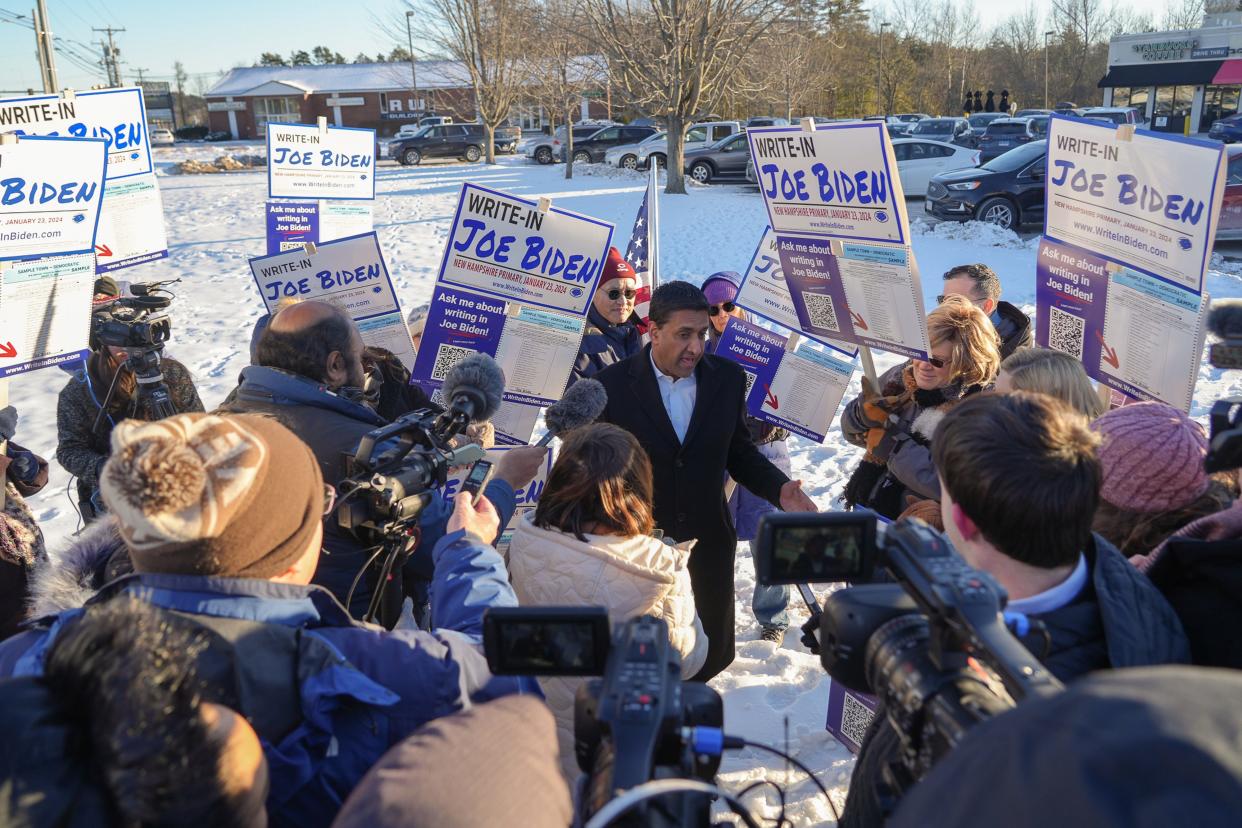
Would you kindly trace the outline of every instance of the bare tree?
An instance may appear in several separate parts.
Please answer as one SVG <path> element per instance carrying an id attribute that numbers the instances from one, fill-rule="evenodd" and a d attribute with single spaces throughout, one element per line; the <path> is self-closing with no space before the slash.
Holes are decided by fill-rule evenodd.
<path id="1" fill-rule="evenodd" d="M 589 38 L 585 37 L 586 22 L 581 5 L 571 0 L 542 0 L 537 21 L 533 21 L 541 33 L 530 57 L 534 93 L 557 116 L 563 118 L 566 126 L 565 153 L 565 179 L 572 179 L 574 164 L 573 130 L 574 112 L 584 93 L 607 82 L 607 67 L 598 57 L 587 54 L 590 47 Z"/>
<path id="2" fill-rule="evenodd" d="M 1198 28 L 1202 25 L 1205 11 L 1203 0 L 1168 0 L 1160 25 L 1163 30 L 1186 30 Z"/>
<path id="3" fill-rule="evenodd" d="M 684 194 L 684 129 L 695 116 L 722 100 L 739 74 L 744 57 L 775 21 L 780 0 L 579 0 L 590 23 L 597 49 L 606 57 L 614 84 L 620 87 L 630 101 L 668 120 L 667 193 Z"/>
<path id="4" fill-rule="evenodd" d="M 406 0 L 417 19 L 421 38 L 462 65 L 466 77 L 462 78 L 473 89 L 476 109 L 486 135 L 486 161 L 495 164 L 494 132 L 509 116 L 511 109 L 530 81 L 530 62 L 526 59 L 533 10 L 526 0 Z"/>

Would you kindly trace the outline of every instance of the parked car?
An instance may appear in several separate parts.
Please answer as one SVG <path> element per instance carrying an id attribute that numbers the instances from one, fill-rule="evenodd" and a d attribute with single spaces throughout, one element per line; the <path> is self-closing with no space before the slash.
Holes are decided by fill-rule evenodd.
<path id="1" fill-rule="evenodd" d="M 1137 110 L 1131 107 L 1089 107 L 1079 111 L 1080 116 L 1088 119 L 1106 121 L 1119 125 L 1126 124 L 1136 124 L 1139 119 Z"/>
<path id="2" fill-rule="evenodd" d="M 715 121 L 713 122 L 699 122 L 691 126 L 686 132 L 683 145 L 683 153 L 709 146 L 729 136 L 744 131 L 739 121 Z M 662 144 L 657 142 L 640 150 L 637 160 L 639 167 L 646 168 L 653 162 L 661 167 L 665 166 L 667 159 L 667 140 Z"/>
<path id="3" fill-rule="evenodd" d="M 405 138 L 413 137 L 417 133 L 425 127 L 417 123 L 405 123 L 400 125 L 396 133 L 393 137 L 393 140 L 399 140 Z"/>
<path id="4" fill-rule="evenodd" d="M 389 157 L 398 161 L 403 165 L 418 165 L 425 158 L 452 157 L 476 163 L 484 154 L 486 138 L 483 126 L 479 124 L 446 124 L 428 126 L 411 137 L 391 142 L 388 146 Z"/>
<path id="5" fill-rule="evenodd" d="M 923 113 L 901 113 L 888 117 L 904 123 L 912 123 L 931 118 L 930 115 Z"/>
<path id="6" fill-rule="evenodd" d="M 913 125 L 908 123 L 887 123 L 885 126 L 890 139 L 904 138 L 909 137 Z"/>
<path id="7" fill-rule="evenodd" d="M 743 132 L 725 138 L 707 147 L 686 152 L 684 156 L 684 171 L 697 182 L 705 185 L 718 178 L 731 177 L 735 178 L 744 177 L 750 162 L 750 153 L 748 140 Z"/>
<path id="8" fill-rule="evenodd" d="M 1032 125 L 1030 119 L 1016 118 L 1004 118 L 993 120 L 979 139 L 978 147 L 981 154 L 981 161 L 985 163 L 1018 146 L 1041 138 Z"/>
<path id="9" fill-rule="evenodd" d="M 971 129 L 967 119 L 959 117 L 944 117 L 919 120 L 909 132 L 909 137 L 941 141 L 948 143 L 963 143 L 963 139 L 969 135 Z"/>
<path id="10" fill-rule="evenodd" d="M 971 146 L 978 146 L 979 140 L 990 123 L 996 120 L 1009 117 L 1007 113 L 997 112 L 989 113 L 985 112 L 972 114 L 966 119 L 970 129 L 969 134 L 961 141 Z"/>
<path id="11" fill-rule="evenodd" d="M 555 160 L 557 147 L 566 140 L 566 128 L 562 126 L 557 128 L 553 136 L 539 135 L 521 143 L 523 153 L 527 158 L 535 161 L 540 164 L 551 164 Z M 575 144 L 579 141 L 587 138 L 606 127 L 614 125 L 613 121 L 583 121 L 574 124 L 572 133 Z"/>
<path id="12" fill-rule="evenodd" d="M 152 147 L 159 146 L 173 146 L 175 143 L 175 138 L 171 130 L 159 128 L 150 130 L 150 144 Z"/>
<path id="13" fill-rule="evenodd" d="M 1242 240 L 1242 145 L 1226 147 L 1228 162 L 1224 194 L 1220 216 L 1215 237 L 1217 241 L 1231 241 Z"/>
<path id="14" fill-rule="evenodd" d="M 522 138 L 522 132 L 519 126 L 507 122 L 496 127 L 493 133 L 493 143 L 496 153 L 514 154 Z"/>
<path id="15" fill-rule="evenodd" d="M 907 196 L 924 196 L 932 177 L 943 172 L 978 166 L 979 150 L 943 142 L 911 138 L 901 138 L 892 141 L 902 188 Z"/>
<path id="16" fill-rule="evenodd" d="M 1229 144 L 1242 140 L 1242 114 L 1235 114 L 1213 122 L 1208 133 L 1209 138 Z"/>
<path id="17" fill-rule="evenodd" d="M 232 136 L 230 132 L 226 131 L 210 131 L 204 136 L 203 140 L 209 142 L 219 142 L 232 140 Z"/>
<path id="18" fill-rule="evenodd" d="M 1021 109 L 1016 112 L 1013 117 L 1028 117 L 1047 116 L 1052 114 L 1052 110 L 1044 109 Z"/>
<path id="19" fill-rule="evenodd" d="M 662 130 L 653 134 L 639 143 L 622 145 L 609 149 L 604 156 L 604 163 L 609 166 L 615 166 L 626 169 L 638 169 L 640 165 L 638 161 L 639 153 L 645 149 L 649 150 L 658 145 L 663 146 L 667 133 Z"/>
<path id="20" fill-rule="evenodd" d="M 419 119 L 418 124 L 419 127 L 444 125 L 453 123 L 453 118 L 449 116 L 428 115 Z"/>
<path id="21" fill-rule="evenodd" d="M 746 128 L 757 127 L 784 126 L 789 125 L 789 120 L 782 117 L 756 116 L 747 119 L 745 126 Z"/>
<path id="22" fill-rule="evenodd" d="M 605 152 L 613 147 L 621 145 L 639 143 L 659 131 L 652 127 L 636 127 L 619 125 L 604 128 L 585 138 L 580 141 L 575 138 L 573 149 L 573 158 L 575 163 L 599 163 L 603 161 Z M 553 144 L 557 162 L 565 160 L 565 144 Z"/>
<path id="23" fill-rule="evenodd" d="M 934 176 L 929 183 L 924 207 L 925 211 L 940 219 L 961 221 L 976 220 L 992 223 L 1007 229 L 1016 229 L 1022 224 L 1043 220 L 1047 154 L 1047 141 L 1035 141 L 1016 148 L 975 169 L 963 169 Z"/>
<path id="24" fill-rule="evenodd" d="M 1029 118 L 1032 129 L 1038 138 L 1045 139 L 1048 134 L 1051 115 L 1038 115 Z"/>

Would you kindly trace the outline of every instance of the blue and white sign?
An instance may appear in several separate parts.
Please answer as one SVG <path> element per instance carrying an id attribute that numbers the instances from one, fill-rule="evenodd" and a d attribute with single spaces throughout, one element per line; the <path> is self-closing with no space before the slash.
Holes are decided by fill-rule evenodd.
<path id="1" fill-rule="evenodd" d="M 335 305 L 348 313 L 357 325 L 364 343 L 392 351 L 408 369 L 414 366 L 413 344 L 375 233 L 373 232 L 319 245 L 313 253 L 304 249 L 251 259 L 249 265 L 268 313 L 274 313 L 283 302 L 315 300 Z"/>
<path id="2" fill-rule="evenodd" d="M 1210 259 L 1224 187 L 1225 155 L 1222 144 L 1139 130 L 1130 135 L 1114 125 L 1054 115 L 1048 137 L 1045 234 L 1053 240 L 1092 251 L 1123 266 L 1145 272 L 1195 292 L 1201 292 L 1205 269 Z"/>
<path id="3" fill-rule="evenodd" d="M 585 316 L 612 243 L 613 224 L 555 207 L 542 213 L 536 202 L 469 183 L 464 183 L 439 273 L 439 281 L 520 303 Z"/>
<path id="4" fill-rule="evenodd" d="M 268 122 L 267 139 L 269 197 L 332 199 L 375 199 L 376 138 L 374 130 L 365 129 Z"/>
<path id="5" fill-rule="evenodd" d="M 549 450 L 533 479 L 515 492 L 516 508 L 512 518 L 507 526 L 501 529 L 502 533 L 513 531 L 524 514 L 537 506 L 539 498 L 546 486 L 553 462 L 552 450 Z M 443 498 L 450 503 L 455 499 L 470 467 L 466 466 L 452 471 L 441 491 Z M 486 450 L 486 459 L 494 464 L 498 464 L 510 447 L 496 447 Z"/>
<path id="6" fill-rule="evenodd" d="M 747 131 L 758 183 L 770 216 L 769 223 L 777 234 L 813 235 L 848 240 L 902 244 L 909 244 L 908 219 L 896 162 L 883 121 L 819 125 L 813 132 L 796 127 L 755 128 Z"/>
<path id="7" fill-rule="evenodd" d="M 141 89 L 134 87 L 83 92 L 70 95 L 43 95 L 0 98 L 0 132 L 15 132 L 21 135 L 34 135 L 97 138 L 105 142 L 107 153 L 107 178 L 111 180 L 153 172 L 145 108 Z"/>
<path id="8" fill-rule="evenodd" d="M 734 317 L 729 321 L 714 353 L 739 364 L 745 372 L 747 384 L 747 411 L 751 416 L 784 428 L 816 442 L 823 442 L 853 374 L 854 366 L 806 343 L 794 351 L 787 350 L 787 338 Z"/>
<path id="9" fill-rule="evenodd" d="M 105 188 L 106 145 L 103 140 L 28 136 L 0 146 L 0 255 L 3 261 L 93 252 Z"/>
<path id="10" fill-rule="evenodd" d="M 34 370 L 77 360 L 87 355 L 95 274 L 93 257 L 88 254 L 0 264 L 0 308 L 4 309 L 0 329 L 0 379 Z"/>

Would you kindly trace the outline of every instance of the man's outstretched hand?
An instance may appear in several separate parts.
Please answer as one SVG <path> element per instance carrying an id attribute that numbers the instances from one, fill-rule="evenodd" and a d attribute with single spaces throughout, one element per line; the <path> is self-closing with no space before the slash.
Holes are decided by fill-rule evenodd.
<path id="1" fill-rule="evenodd" d="M 489 544 L 493 543 L 499 531 L 500 525 L 499 517 L 494 507 L 488 499 L 480 494 L 477 498 L 467 492 L 459 492 L 455 499 L 454 510 L 447 523 L 446 532 L 451 533 L 462 529 Z"/>
<path id="2" fill-rule="evenodd" d="M 786 512 L 818 512 L 819 510 L 815 503 L 802 490 L 802 480 L 790 480 L 783 485 L 780 492 L 780 502 L 782 510 Z"/>

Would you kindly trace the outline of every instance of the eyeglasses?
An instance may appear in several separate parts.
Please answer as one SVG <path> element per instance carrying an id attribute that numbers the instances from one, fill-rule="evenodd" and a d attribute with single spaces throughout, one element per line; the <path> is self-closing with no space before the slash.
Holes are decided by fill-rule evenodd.
<path id="1" fill-rule="evenodd" d="M 927 359 L 919 360 L 929 364 L 938 369 L 942 369 L 946 367 L 948 361 L 929 355 Z"/>
<path id="2" fill-rule="evenodd" d="M 982 303 L 987 301 L 987 298 L 979 298 L 967 296 L 963 297 L 969 300 L 972 304 L 979 305 Z M 938 295 L 936 298 L 938 306 L 939 305 L 943 304 L 950 295 Z M 961 295 L 959 294 L 951 294 L 954 295 Z"/>
<path id="3" fill-rule="evenodd" d="M 737 306 L 732 302 L 726 302 L 720 305 L 711 305 L 708 310 L 709 316 L 714 317 L 718 315 L 722 310 L 727 314 L 733 313 Z"/>
<path id="4" fill-rule="evenodd" d="M 324 488 L 323 515 L 328 516 L 332 514 L 336 504 L 336 489 L 331 485 L 326 483 L 322 485 Z"/>
<path id="5" fill-rule="evenodd" d="M 608 299 L 612 301 L 615 301 L 623 295 L 628 300 L 632 300 L 636 297 L 637 291 L 632 289 L 611 289 L 606 292 Z"/>

